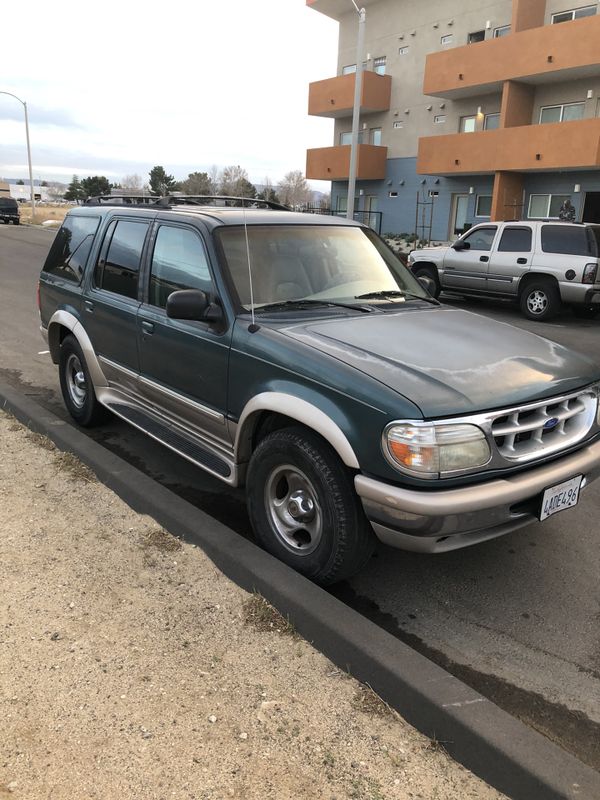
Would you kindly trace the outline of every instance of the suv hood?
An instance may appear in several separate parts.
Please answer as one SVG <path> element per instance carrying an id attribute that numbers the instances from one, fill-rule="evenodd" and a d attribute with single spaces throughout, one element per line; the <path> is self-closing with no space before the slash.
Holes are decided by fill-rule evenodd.
<path id="1" fill-rule="evenodd" d="M 401 394 L 420 408 L 425 418 L 446 417 L 512 406 L 576 390 L 600 379 L 600 369 L 588 358 L 548 340 L 504 323 L 497 322 L 470 312 L 441 306 L 434 308 L 406 308 L 401 311 L 308 322 L 279 329 L 281 333 L 344 362 Z"/>

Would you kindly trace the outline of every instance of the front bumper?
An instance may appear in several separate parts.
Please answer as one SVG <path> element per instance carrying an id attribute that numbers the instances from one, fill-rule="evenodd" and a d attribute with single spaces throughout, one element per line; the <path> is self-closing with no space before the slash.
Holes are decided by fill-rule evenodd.
<path id="1" fill-rule="evenodd" d="M 507 477 L 455 489 L 424 491 L 395 486 L 361 475 L 355 476 L 355 488 L 361 499 L 366 515 L 379 539 L 389 545 L 402 549 L 432 553 L 443 552 L 464 547 L 499 536 L 536 521 L 542 493 L 546 489 L 578 475 L 583 475 L 582 490 L 600 475 L 600 441 L 596 441 L 557 461 Z"/>

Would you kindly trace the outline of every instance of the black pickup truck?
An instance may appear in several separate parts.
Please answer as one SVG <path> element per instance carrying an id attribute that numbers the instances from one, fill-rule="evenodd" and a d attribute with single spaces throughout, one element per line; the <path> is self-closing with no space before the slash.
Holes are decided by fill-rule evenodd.
<path id="1" fill-rule="evenodd" d="M 15 199 L 8 197 L 0 197 L 0 220 L 7 225 L 10 221 L 17 226 L 20 222 L 20 216 L 17 202 Z"/>

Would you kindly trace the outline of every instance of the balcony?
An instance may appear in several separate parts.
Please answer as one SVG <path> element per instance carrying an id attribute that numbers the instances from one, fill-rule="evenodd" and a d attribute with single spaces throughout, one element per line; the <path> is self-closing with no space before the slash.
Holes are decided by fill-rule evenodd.
<path id="1" fill-rule="evenodd" d="M 352 116 L 353 110 L 355 83 L 355 73 L 310 83 L 309 89 L 308 115 L 336 118 Z M 370 71 L 364 71 L 361 90 L 361 98 L 360 113 L 363 114 L 390 110 L 391 77 L 387 75 L 380 75 Z"/>
<path id="2" fill-rule="evenodd" d="M 433 53 L 427 56 L 424 77 L 424 94 L 448 98 L 456 98 L 501 91 L 503 81 L 518 81 L 531 84 L 537 84 L 586 78 L 600 74 L 600 15 L 554 25 L 548 25 L 473 44 Z"/>
<path id="3" fill-rule="evenodd" d="M 349 180 L 351 145 L 345 145 L 332 147 L 311 149 L 307 151 L 306 178 L 316 180 Z M 385 178 L 386 172 L 387 147 L 364 144 L 358 145 L 357 174 L 357 180 L 377 180 Z"/>
<path id="4" fill-rule="evenodd" d="M 345 15 L 355 12 L 351 4 L 346 0 L 306 0 L 306 5 L 338 21 Z M 376 0 L 361 0 L 360 6 L 369 8 Z"/>
<path id="5" fill-rule="evenodd" d="M 509 171 L 522 172 L 588 169 L 600 167 L 600 118 L 540 125 L 531 125 L 470 133 L 462 133 L 420 138 L 417 161 L 417 173 L 448 176 L 464 174 L 492 174 L 498 171 Z"/>

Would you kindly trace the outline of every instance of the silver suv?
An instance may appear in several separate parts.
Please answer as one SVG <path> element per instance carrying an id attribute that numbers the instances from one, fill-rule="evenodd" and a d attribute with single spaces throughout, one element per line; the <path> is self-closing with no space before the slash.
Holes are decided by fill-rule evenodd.
<path id="1" fill-rule="evenodd" d="M 483 295 L 518 299 L 523 315 L 534 320 L 546 320 L 558 312 L 563 304 L 570 305 L 578 316 L 594 317 L 600 310 L 600 278 L 598 274 L 600 243 L 600 225 L 551 221 L 488 222 L 473 227 L 450 246 L 423 248 L 410 253 L 409 264 L 414 274 L 424 282 L 436 298 L 442 290 L 465 295 Z"/>

